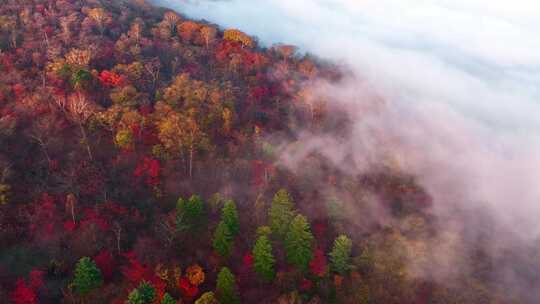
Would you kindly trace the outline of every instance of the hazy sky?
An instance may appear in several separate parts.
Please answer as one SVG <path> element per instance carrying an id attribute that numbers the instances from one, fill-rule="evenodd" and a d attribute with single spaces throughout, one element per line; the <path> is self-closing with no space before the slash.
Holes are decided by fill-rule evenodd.
<path id="1" fill-rule="evenodd" d="M 462 203 L 490 207 L 506 228 L 535 239 L 540 233 L 540 225 L 537 219 L 540 214 L 540 17 L 540 2 L 532 0 L 497 1 L 487 0 L 259 0 L 203 1 L 160 0 L 160 4 L 166 4 L 193 18 L 203 18 L 225 27 L 235 27 L 259 38 L 262 44 L 268 46 L 279 42 L 298 45 L 304 51 L 345 64 L 360 78 L 365 79 L 393 105 L 386 114 L 372 121 L 405 141 L 404 153 L 414 161 L 413 170 L 436 199 L 448 198 L 447 188 L 457 187 L 462 193 L 458 196 Z M 353 79 L 329 91 L 342 99 L 362 99 Z M 358 131 L 359 145 L 365 143 Z"/>

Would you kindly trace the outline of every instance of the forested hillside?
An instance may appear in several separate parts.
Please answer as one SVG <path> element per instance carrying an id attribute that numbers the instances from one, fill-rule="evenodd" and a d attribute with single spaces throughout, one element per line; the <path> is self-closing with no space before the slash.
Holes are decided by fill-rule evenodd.
<path id="1" fill-rule="evenodd" d="M 157 8 L 142 0 L 2 0 L 0 10 L 0 302 L 21 304 L 40 303 L 223 303 L 372 303 L 383 304 L 510 303 L 508 297 L 488 280 L 492 266 L 480 247 L 470 259 L 467 270 L 447 284 L 418 273 L 432 258 L 426 249 L 436 237 L 432 224 L 438 220 L 429 214 L 430 198 L 411 176 L 392 163 L 373 167 L 369 173 L 355 176 L 346 174 L 319 155 L 309 155 L 298 165 L 302 170 L 291 170 L 281 162 L 284 143 L 290 147 L 302 131 L 339 137 L 349 132 L 346 116 L 338 110 L 328 111 L 328 101 L 313 95 L 307 84 L 322 80 L 336 82 L 347 72 L 339 67 L 302 53 L 285 44 L 263 49 L 249 34 L 200 21 L 193 21 L 179 13 Z M 383 222 L 376 220 L 380 212 L 388 218 Z"/>

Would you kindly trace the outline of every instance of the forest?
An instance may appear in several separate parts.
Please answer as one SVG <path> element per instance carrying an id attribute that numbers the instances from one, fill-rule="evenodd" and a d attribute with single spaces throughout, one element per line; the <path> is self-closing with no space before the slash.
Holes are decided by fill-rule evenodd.
<path id="1" fill-rule="evenodd" d="M 292 146 L 303 131 L 346 139 L 350 122 L 343 111 L 327 109 L 330 101 L 311 92 L 307 84 L 322 80 L 336 82 L 347 74 L 346 68 L 299 51 L 289 44 L 261 47 L 254 36 L 201 20 L 197 21 L 142 0 L 0 0 L 0 303 L 26 304 L 43 303 L 213 304 L 256 303 L 301 304 L 338 303 L 381 304 L 520 303 L 492 278 L 494 264 L 479 243 L 468 257 L 468 268 L 449 283 L 418 274 L 433 259 L 426 247 L 435 245 L 437 218 L 430 213 L 431 198 L 412 176 L 390 161 L 358 176 L 344 172 L 318 154 L 307 155 L 294 170 L 282 163 L 283 145 Z M 374 220 L 380 211 L 389 217 L 384 223 Z"/>

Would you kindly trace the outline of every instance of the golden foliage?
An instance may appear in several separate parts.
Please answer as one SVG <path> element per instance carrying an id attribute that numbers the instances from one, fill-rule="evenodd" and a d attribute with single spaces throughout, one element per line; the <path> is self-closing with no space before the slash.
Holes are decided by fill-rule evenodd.
<path id="1" fill-rule="evenodd" d="M 92 58 L 92 53 L 88 50 L 84 50 L 73 48 L 75 49 L 71 49 L 65 56 L 65 59 L 68 64 L 74 65 L 82 67 L 88 67 L 89 64 Z"/>
<path id="2" fill-rule="evenodd" d="M 255 46 L 255 43 L 253 39 L 246 34 L 239 30 L 235 29 L 229 29 L 224 31 L 224 39 L 227 40 L 232 41 L 239 42 L 244 46 L 250 47 L 251 48 Z"/>
<path id="3" fill-rule="evenodd" d="M 196 264 L 187 268 L 186 273 L 186 275 L 191 284 L 197 286 L 201 284 L 205 281 L 205 274 L 202 268 L 197 264 Z"/>

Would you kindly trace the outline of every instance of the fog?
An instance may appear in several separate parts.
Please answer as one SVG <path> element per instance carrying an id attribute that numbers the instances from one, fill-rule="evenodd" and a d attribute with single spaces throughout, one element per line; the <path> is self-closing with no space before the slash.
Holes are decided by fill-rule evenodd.
<path id="1" fill-rule="evenodd" d="M 280 42 L 298 45 L 300 50 L 348 66 L 354 74 L 338 84 L 314 83 L 313 90 L 341 105 L 348 105 L 352 110 L 350 116 L 356 121 L 351 139 L 345 143 L 301 133 L 304 151 L 283 148 L 282 162 L 291 167 L 310 151 L 317 151 L 347 170 L 364 170 L 366 163 L 381 160 L 390 148 L 405 170 L 414 174 L 434 199 L 433 212 L 472 234 L 476 231 L 492 230 L 500 239 L 493 244 L 494 250 L 537 246 L 540 232 L 540 90 L 540 2 L 527 0 L 505 1 L 471 0 L 268 0 L 196 1 L 162 0 L 159 4 L 171 7 L 190 17 L 206 19 L 226 27 L 234 27 L 256 36 L 265 47 Z M 452 213 L 457 209 L 490 216 L 494 221 L 485 226 L 472 215 L 466 219 L 456 218 Z M 385 101 L 382 111 L 360 111 L 374 101 L 365 96 L 368 91 L 382 96 Z M 392 139 L 391 147 L 383 147 L 372 137 L 373 131 Z M 344 151 L 356 151 L 353 163 L 343 164 Z M 525 288 L 514 274 L 508 273 L 508 279 Z"/>

